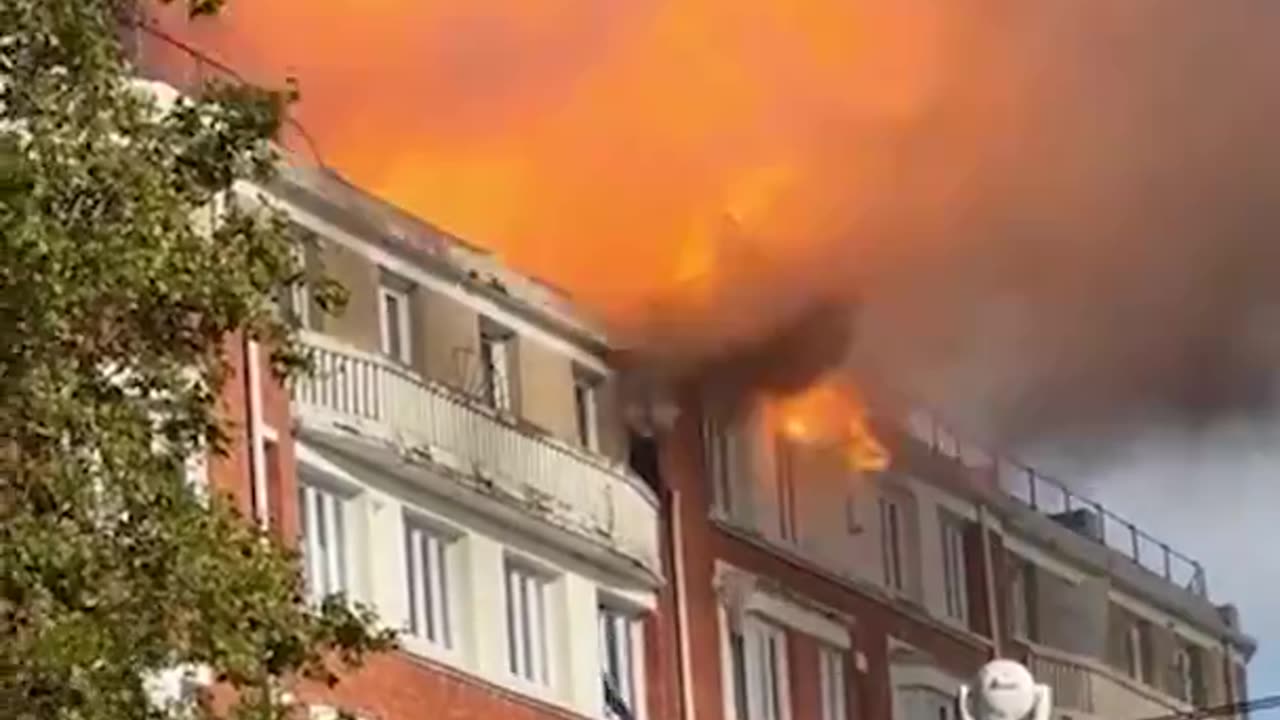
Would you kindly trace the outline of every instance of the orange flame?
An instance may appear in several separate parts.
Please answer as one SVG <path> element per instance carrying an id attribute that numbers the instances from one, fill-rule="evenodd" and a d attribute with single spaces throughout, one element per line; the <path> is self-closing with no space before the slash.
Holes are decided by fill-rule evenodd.
<path id="1" fill-rule="evenodd" d="M 619 0 L 613 2 L 472 0 L 232 0 L 219 19 L 186 25 L 173 8 L 156 10 L 164 25 L 258 82 L 296 77 L 303 97 L 297 113 L 329 164 L 358 184 L 473 242 L 492 248 L 514 266 L 566 288 L 605 316 L 623 320 L 638 307 L 716 296 L 716 288 L 735 283 L 733 256 L 754 255 L 753 267 L 785 268 L 812 262 L 840 240 L 893 161 L 883 133 L 922 114 L 936 90 L 940 28 L 937 4 L 926 0 L 865 3 L 831 0 Z M 722 236 L 726 219 L 750 242 Z"/>
<path id="2" fill-rule="evenodd" d="M 513 266 L 565 288 L 616 326 L 643 325 L 653 307 L 667 308 L 660 325 L 686 324 L 713 346 L 742 338 L 764 325 L 777 293 L 843 292 L 850 284 L 846 273 L 831 270 L 832 260 L 849 257 L 850 231 L 867 207 L 894 189 L 881 181 L 893 166 L 891 135 L 924 115 L 937 93 L 942 25 L 937 3 L 927 0 L 861 3 L 847 0 L 623 0 L 596 4 L 570 0 L 471 0 L 233 0 L 218 20 L 187 24 L 174 7 L 155 9 L 162 25 L 260 83 L 296 78 L 303 97 L 296 111 L 327 163 L 361 186 L 497 254 Z M 786 434 L 801 440 L 844 443 L 854 468 L 881 470 L 887 461 L 854 392 L 825 380 L 802 394 L 780 400 Z"/>
<path id="3" fill-rule="evenodd" d="M 850 467 L 863 472 L 880 472 L 888 467 L 889 453 L 876 438 L 870 427 L 865 404 L 856 390 L 832 377 L 827 376 L 799 393 L 773 399 L 772 408 L 776 427 L 791 440 L 808 445 L 827 444 L 840 446 Z"/>

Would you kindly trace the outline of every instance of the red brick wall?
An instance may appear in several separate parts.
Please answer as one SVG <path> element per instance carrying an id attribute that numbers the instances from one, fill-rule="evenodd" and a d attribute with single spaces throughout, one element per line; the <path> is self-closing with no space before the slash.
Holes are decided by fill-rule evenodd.
<path id="1" fill-rule="evenodd" d="M 253 518 L 252 453 L 249 435 L 249 380 L 246 364 L 248 359 L 243 335 L 236 335 L 226 339 L 225 350 L 228 366 L 228 378 L 223 390 L 219 411 L 228 440 L 225 455 L 210 458 L 209 477 L 212 490 L 233 497 L 236 506 L 246 518 Z M 269 348 L 261 347 L 258 353 L 258 366 L 262 397 L 261 415 L 264 425 L 275 429 L 278 437 L 267 457 L 265 470 L 268 478 L 268 507 L 272 527 L 291 543 L 298 535 L 298 511 L 296 499 L 296 463 L 288 392 L 270 370 Z"/>
<path id="2" fill-rule="evenodd" d="M 224 350 L 228 365 L 226 383 L 223 388 L 218 410 L 228 442 L 225 455 L 213 455 L 209 460 L 209 479 L 211 491 L 230 496 L 241 513 L 248 517 L 252 515 L 251 487 L 248 481 L 250 457 L 247 439 L 247 419 L 245 360 L 242 340 L 239 334 L 226 339 Z"/>
<path id="3" fill-rule="evenodd" d="M 369 720 L 542 720 L 580 718 L 574 713 L 537 702 L 445 667 L 400 652 L 372 658 L 366 665 L 333 688 L 313 683 L 304 684 L 297 689 L 297 698 L 304 703 L 329 705 L 352 711 Z"/>
<path id="4" fill-rule="evenodd" d="M 890 720 L 892 703 L 887 662 L 888 637 L 892 635 L 932 655 L 943 669 L 964 678 L 973 673 L 989 658 L 989 649 L 981 643 L 945 631 L 797 563 L 719 527 L 707 518 L 710 501 L 708 485 L 701 473 L 701 445 L 696 414 L 683 413 L 663 450 L 663 479 L 682 493 L 681 512 L 690 622 L 693 683 L 697 720 L 724 720 L 721 685 L 718 601 L 711 584 L 716 558 L 752 573 L 768 578 L 853 618 L 854 650 L 863 654 L 867 662 L 867 673 L 851 672 L 850 688 L 861 717 L 870 720 Z"/>
<path id="5" fill-rule="evenodd" d="M 661 507 L 664 511 L 660 519 L 659 528 L 663 562 L 663 573 L 668 583 L 659 589 L 655 613 L 645 620 L 645 654 L 646 703 L 650 720 L 674 720 L 680 716 L 682 702 L 680 676 L 679 620 L 677 611 L 675 562 L 670 541 L 672 528 L 671 495 L 664 490 L 660 494 Z"/>

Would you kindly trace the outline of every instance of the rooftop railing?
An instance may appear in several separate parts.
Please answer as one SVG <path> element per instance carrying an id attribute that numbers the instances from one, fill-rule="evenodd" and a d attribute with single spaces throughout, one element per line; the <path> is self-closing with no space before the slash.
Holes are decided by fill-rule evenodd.
<path id="1" fill-rule="evenodd" d="M 166 83 L 182 93 L 196 94 L 210 82 L 225 81 L 250 85 L 255 84 L 233 68 L 163 29 L 145 17 L 132 17 L 124 21 L 122 30 L 129 58 L 137 72 L 145 79 Z M 289 155 L 290 162 L 305 162 L 318 167 L 325 166 L 317 144 L 301 123 L 292 114 L 285 112 L 277 142 Z"/>
<path id="2" fill-rule="evenodd" d="M 880 406 L 911 409 L 893 411 L 897 421 L 905 431 L 932 451 L 992 480 L 1006 493 L 1035 511 L 1045 514 L 1082 535 L 1124 555 L 1143 568 L 1201 597 L 1207 598 L 1207 586 L 1204 570 L 1200 563 L 1138 527 L 1135 523 L 1108 509 L 1101 503 L 1071 490 L 1063 483 L 1005 453 L 998 452 L 972 441 L 955 431 L 934 412 L 897 396 Z"/>

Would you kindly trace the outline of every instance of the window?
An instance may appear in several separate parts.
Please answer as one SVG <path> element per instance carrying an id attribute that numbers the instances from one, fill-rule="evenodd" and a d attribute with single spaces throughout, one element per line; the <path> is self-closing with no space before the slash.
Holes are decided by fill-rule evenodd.
<path id="1" fill-rule="evenodd" d="M 384 285 L 379 290 L 380 324 L 382 352 L 394 360 L 407 364 L 411 361 L 411 338 L 409 317 L 410 309 L 409 295 L 405 291 L 391 288 Z"/>
<path id="2" fill-rule="evenodd" d="M 712 499 L 715 509 L 724 514 L 728 514 L 734 510 L 734 500 L 732 490 L 732 480 L 734 469 L 733 457 L 735 450 L 732 433 L 726 423 L 721 419 L 708 414 L 703 417 L 702 435 L 703 435 L 705 471 L 711 484 Z"/>
<path id="3" fill-rule="evenodd" d="M 481 328 L 480 347 L 484 385 L 483 396 L 486 403 L 498 410 L 512 411 L 511 353 L 514 337 L 511 332 L 492 323 L 484 322 Z"/>
<path id="4" fill-rule="evenodd" d="M 1175 652 L 1173 663 L 1174 667 L 1175 693 L 1178 698 L 1187 702 L 1191 702 L 1193 697 L 1193 683 L 1190 653 L 1183 647 Z"/>
<path id="5" fill-rule="evenodd" d="M 777 485 L 779 516 L 779 529 L 782 539 L 789 542 L 798 542 L 798 533 L 796 512 L 795 461 L 796 446 L 783 435 L 779 434 L 776 440 L 777 456 Z"/>
<path id="6" fill-rule="evenodd" d="M 819 650 L 821 706 L 821 720 L 847 720 L 847 696 L 844 659 L 843 653 L 837 649 L 824 647 Z"/>
<path id="7" fill-rule="evenodd" d="M 1035 624 L 1036 593 L 1035 586 L 1035 570 L 1033 565 L 1014 553 L 1005 552 L 1006 565 L 1009 569 L 1008 592 L 1008 622 L 1011 635 L 1018 638 L 1037 642 L 1037 634 Z"/>
<path id="8" fill-rule="evenodd" d="M 319 316 L 312 308 L 312 288 L 307 279 L 309 260 L 308 243 L 313 241 L 303 240 L 292 244 L 291 251 L 295 265 L 303 274 L 297 281 L 287 286 L 280 296 L 282 308 L 288 321 L 303 329 L 320 330 Z"/>
<path id="9" fill-rule="evenodd" d="M 346 547 L 347 537 L 346 499 L 334 491 L 304 482 L 299 485 L 302 549 L 307 589 L 316 601 L 332 594 L 349 592 L 349 584 Z"/>
<path id="10" fill-rule="evenodd" d="M 1198 707 L 1206 704 L 1207 699 L 1203 679 L 1202 654 L 1199 648 L 1189 644 L 1185 644 L 1174 653 L 1174 666 L 1176 686 L 1174 690 L 1177 697 Z"/>
<path id="11" fill-rule="evenodd" d="M 1136 621 L 1129 628 L 1126 634 L 1126 669 L 1129 676 L 1140 681 L 1146 679 L 1147 673 L 1147 664 L 1146 657 L 1148 642 L 1147 638 L 1149 629 L 1143 621 Z"/>
<path id="12" fill-rule="evenodd" d="M 745 637 L 740 629 L 732 629 L 730 634 L 731 680 L 733 705 L 736 711 L 734 720 L 748 720 L 747 712 L 748 704 L 747 689 L 748 685 L 746 663 Z"/>
<path id="13" fill-rule="evenodd" d="M 947 617 L 966 623 L 968 619 L 968 595 L 965 550 L 966 523 L 960 518 L 944 510 L 939 510 L 944 577 L 945 609 Z"/>
<path id="14" fill-rule="evenodd" d="M 886 588 L 896 591 L 905 591 L 902 550 L 902 506 L 896 499 L 881 497 L 879 504 L 881 533 L 882 561 L 884 572 L 884 581 Z"/>
<path id="15" fill-rule="evenodd" d="M 636 654 L 633 639 L 634 619 L 627 614 L 606 606 L 600 606 L 598 615 L 599 625 L 601 668 L 603 677 L 606 715 L 621 720 L 634 720 L 637 715 L 637 674 L 635 664 Z"/>
<path id="16" fill-rule="evenodd" d="M 857 488 L 850 487 L 847 492 L 844 505 L 845 524 L 846 532 L 851 535 L 858 535 L 864 531 L 862 520 L 859 516 L 859 510 L 857 492 Z"/>
<path id="17" fill-rule="evenodd" d="M 580 444 L 585 448 L 592 451 L 599 451 L 598 402 L 598 391 L 600 380 L 583 372 L 575 372 L 574 395 L 577 433 Z"/>
<path id="18" fill-rule="evenodd" d="M 742 629 L 729 632 L 729 649 L 733 711 L 736 720 L 789 720 L 790 714 L 787 675 L 787 652 L 784 631 L 753 617 L 744 618 Z"/>
<path id="19" fill-rule="evenodd" d="M 759 697 L 754 705 L 758 712 L 751 712 L 752 720 L 784 720 L 790 716 L 786 688 L 786 648 L 784 632 L 778 628 L 761 623 L 757 624 L 759 632 L 757 671 L 750 686 L 758 693 Z"/>
<path id="20" fill-rule="evenodd" d="M 547 581 L 541 574 L 516 563 L 508 563 L 506 571 L 507 621 L 509 670 L 515 676 L 540 685 L 550 684 L 548 640 Z"/>
<path id="21" fill-rule="evenodd" d="M 449 553 L 453 540 L 437 530 L 430 529 L 418 521 L 406 517 L 405 534 L 410 630 L 413 636 L 421 638 L 443 649 L 453 648 L 453 622 L 450 598 L 450 572 Z"/>
<path id="22" fill-rule="evenodd" d="M 955 716 L 955 701 L 953 697 L 947 694 L 929 687 L 905 687 L 899 690 L 899 699 L 905 720 L 953 720 Z"/>

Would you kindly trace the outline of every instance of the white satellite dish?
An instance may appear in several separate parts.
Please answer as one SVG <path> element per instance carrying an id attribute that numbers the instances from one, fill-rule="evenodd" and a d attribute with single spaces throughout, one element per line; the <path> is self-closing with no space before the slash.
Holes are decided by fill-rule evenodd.
<path id="1" fill-rule="evenodd" d="M 964 720 L 1048 720 L 1052 706 L 1050 688 L 1046 685 L 1036 683 L 1028 669 L 1018 662 L 1006 659 L 996 659 L 983 666 L 979 671 L 973 684 L 961 686 L 959 696 L 959 709 Z"/>

